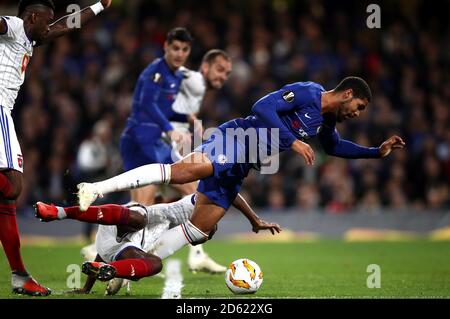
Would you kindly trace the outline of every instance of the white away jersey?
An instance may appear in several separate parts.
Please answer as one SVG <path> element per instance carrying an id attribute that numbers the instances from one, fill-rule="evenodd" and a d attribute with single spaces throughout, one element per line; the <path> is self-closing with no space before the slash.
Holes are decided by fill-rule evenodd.
<path id="1" fill-rule="evenodd" d="M 12 110 L 20 88 L 24 81 L 25 77 L 25 71 L 33 52 L 33 44 L 26 35 L 23 24 L 23 20 L 17 17 L 9 16 L 0 17 L 6 21 L 7 27 L 7 32 L 0 35 L 0 105 L 10 110 Z"/>

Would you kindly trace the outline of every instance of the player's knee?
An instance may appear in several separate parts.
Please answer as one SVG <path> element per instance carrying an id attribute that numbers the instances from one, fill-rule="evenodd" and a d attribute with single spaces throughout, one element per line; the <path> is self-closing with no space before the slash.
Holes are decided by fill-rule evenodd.
<path id="1" fill-rule="evenodd" d="M 204 232 L 198 228 L 194 225 L 193 225 L 191 221 L 187 221 L 181 225 L 184 229 L 186 233 L 186 235 L 191 245 L 195 246 L 196 245 L 201 244 L 207 241 L 209 238 L 208 234 Z"/>

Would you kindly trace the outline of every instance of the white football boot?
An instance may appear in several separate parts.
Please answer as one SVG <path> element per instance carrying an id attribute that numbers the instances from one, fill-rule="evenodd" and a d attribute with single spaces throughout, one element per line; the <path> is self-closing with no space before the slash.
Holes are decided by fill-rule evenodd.
<path id="1" fill-rule="evenodd" d="M 216 262 L 204 252 L 202 245 L 197 245 L 195 246 L 189 246 L 188 267 L 190 271 L 194 273 L 199 272 L 203 272 L 215 274 L 224 273 L 227 269 L 225 266 L 221 265 Z"/>
<path id="2" fill-rule="evenodd" d="M 108 282 L 105 293 L 105 295 L 113 295 L 117 294 L 122 287 L 126 286 L 126 295 L 130 295 L 131 293 L 131 281 L 126 279 L 120 278 L 114 278 Z"/>
<path id="3" fill-rule="evenodd" d="M 78 191 L 77 196 L 78 194 L 79 207 L 81 211 L 86 211 L 93 202 L 98 198 L 102 198 L 103 194 L 98 190 L 95 184 L 89 183 L 81 183 L 77 185 Z"/>

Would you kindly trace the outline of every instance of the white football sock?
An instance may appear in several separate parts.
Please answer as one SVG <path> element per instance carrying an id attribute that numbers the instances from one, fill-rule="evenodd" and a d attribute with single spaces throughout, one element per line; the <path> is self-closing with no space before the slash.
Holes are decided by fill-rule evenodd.
<path id="1" fill-rule="evenodd" d="M 154 254 L 162 259 L 164 259 L 170 256 L 183 247 L 189 243 L 182 229 L 182 225 L 179 225 L 165 232 L 164 232 L 155 244 L 154 248 L 152 252 Z"/>
<path id="2" fill-rule="evenodd" d="M 61 220 L 66 218 L 67 216 L 67 215 L 63 207 L 57 206 L 56 207 L 58 211 L 58 219 Z"/>
<path id="3" fill-rule="evenodd" d="M 142 166 L 101 182 L 94 183 L 102 195 L 114 192 L 124 191 L 141 187 L 153 184 L 170 184 L 171 166 L 168 164 L 150 164 Z"/>

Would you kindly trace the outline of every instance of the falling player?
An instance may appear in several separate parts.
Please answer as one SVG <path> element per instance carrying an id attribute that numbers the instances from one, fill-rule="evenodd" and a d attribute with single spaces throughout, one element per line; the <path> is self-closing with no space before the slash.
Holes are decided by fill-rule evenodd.
<path id="1" fill-rule="evenodd" d="M 314 165 L 315 157 L 313 149 L 304 141 L 316 135 L 327 154 L 344 158 L 379 158 L 387 156 L 394 149 L 404 148 L 405 143 L 399 136 L 393 136 L 385 141 L 378 147 L 366 147 L 341 139 L 336 129 L 336 123 L 357 117 L 365 110 L 372 98 L 370 88 L 363 79 L 356 77 L 344 78 L 332 91 L 325 91 L 321 85 L 313 82 L 299 82 L 287 85 L 280 89 L 265 96 L 256 102 L 252 109 L 254 115 L 230 121 L 220 126 L 213 135 L 192 153 L 173 165 L 153 164 L 144 166 L 98 183 L 80 183 L 78 192 L 80 208 L 84 210 L 98 197 L 108 193 L 136 187 L 136 179 L 140 186 L 151 184 L 179 184 L 200 180 L 194 211 L 190 220 L 165 232 L 158 240 L 155 253 L 163 259 L 187 244 L 195 244 L 208 239 L 208 235 L 226 212 L 238 193 L 244 179 L 252 168 L 259 168 L 283 151 L 290 149 L 302 156 L 307 165 Z M 258 133 L 256 142 L 252 143 L 248 135 L 235 133 L 244 130 Z M 257 149 L 270 150 L 263 153 L 252 154 L 255 145 Z"/>
<path id="2" fill-rule="evenodd" d="M 177 152 L 173 145 L 179 143 L 190 142 L 189 124 L 193 124 L 206 90 L 220 89 L 229 76 L 232 68 L 231 60 L 223 50 L 211 50 L 205 54 L 200 67 L 200 72 L 190 71 L 183 67 L 190 53 L 192 38 L 189 32 L 183 28 L 176 28 L 168 32 L 164 47 L 164 56 L 150 64 L 141 74 L 137 83 L 134 95 L 133 107 L 120 141 L 120 149 L 125 171 L 131 170 L 146 164 L 157 163 L 172 164 L 177 156 Z M 202 245 L 190 248 L 188 263 L 189 269 L 193 271 L 204 271 L 214 273 L 225 272 L 226 267 L 218 264 L 204 252 Z M 153 205 L 155 198 L 155 194 L 157 189 L 155 185 L 149 185 L 138 189 L 131 190 L 131 201 L 145 205 Z M 194 193 L 198 184 L 194 182 L 172 186 L 183 195 Z M 82 254 L 86 257 L 93 257 L 92 250 L 89 255 L 89 246 L 82 249 Z M 163 138 L 163 134 L 167 136 L 170 141 L 166 143 Z"/>
<path id="3" fill-rule="evenodd" d="M 23 263 L 20 252 L 20 239 L 16 219 L 16 201 L 21 192 L 24 160 L 17 138 L 11 114 L 20 88 L 24 81 L 26 68 L 30 61 L 34 48 L 75 30 L 68 22 L 75 15 L 79 15 L 80 26 L 86 23 L 102 11 L 110 6 L 112 0 L 103 0 L 91 6 L 73 14 L 62 18 L 53 23 L 55 6 L 52 0 L 23 0 L 19 2 L 18 16 L 4 16 L 0 18 L 0 104 L 2 135 L 0 142 L 0 239 L 12 271 L 12 289 L 14 293 L 25 294 L 35 296 L 45 296 L 51 294 L 51 290 L 39 284 L 28 274 Z"/>
<path id="4" fill-rule="evenodd" d="M 186 222 L 191 216 L 194 208 L 195 196 L 191 194 L 174 203 L 145 206 L 139 204 L 91 206 L 87 211 L 82 211 L 77 207 L 70 207 L 64 208 L 39 202 L 35 205 L 36 216 L 45 222 L 66 219 L 73 219 L 81 221 L 100 224 L 95 243 L 98 253 L 94 261 L 85 262 L 81 270 L 89 276 L 83 289 L 75 291 L 79 293 L 89 293 L 96 280 L 107 281 L 116 278 L 134 280 L 154 275 L 162 270 L 162 262 L 160 258 L 152 253 L 155 248 L 156 241 L 165 231 Z M 278 224 L 268 223 L 260 219 L 242 197 L 238 195 L 232 204 L 250 221 L 253 231 L 257 233 L 261 230 L 270 230 L 272 234 L 279 233 L 281 229 Z M 120 289 L 122 281 L 116 281 L 108 283 L 107 294 L 115 294 Z"/>

